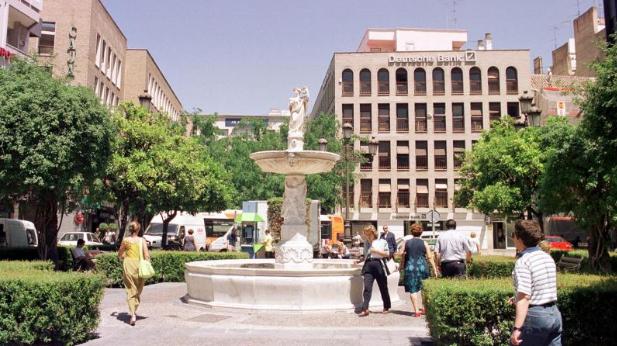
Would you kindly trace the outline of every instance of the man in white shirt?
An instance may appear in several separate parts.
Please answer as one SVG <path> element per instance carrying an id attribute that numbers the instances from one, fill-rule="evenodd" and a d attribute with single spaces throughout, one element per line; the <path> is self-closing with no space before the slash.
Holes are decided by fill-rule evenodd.
<path id="1" fill-rule="evenodd" d="M 446 221 L 447 231 L 440 234 L 435 246 L 436 262 L 440 264 L 441 272 L 444 277 L 461 277 L 465 275 L 466 269 L 466 262 L 471 262 L 471 250 L 468 238 L 463 234 L 456 231 L 456 220 L 450 219 Z"/>

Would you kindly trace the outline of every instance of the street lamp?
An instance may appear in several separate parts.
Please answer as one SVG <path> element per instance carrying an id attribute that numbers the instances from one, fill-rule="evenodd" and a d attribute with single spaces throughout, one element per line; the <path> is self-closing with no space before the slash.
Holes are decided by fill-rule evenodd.
<path id="1" fill-rule="evenodd" d="M 346 190 L 345 199 L 345 212 L 344 235 L 344 242 L 348 244 L 351 242 L 351 226 L 349 218 L 349 208 L 350 204 L 349 199 L 349 191 L 350 187 L 349 180 L 349 161 L 350 157 L 349 153 L 351 146 L 351 139 L 353 132 L 353 128 L 351 124 L 347 123 L 342 125 L 343 139 L 344 150 L 345 166 L 345 192 Z"/>

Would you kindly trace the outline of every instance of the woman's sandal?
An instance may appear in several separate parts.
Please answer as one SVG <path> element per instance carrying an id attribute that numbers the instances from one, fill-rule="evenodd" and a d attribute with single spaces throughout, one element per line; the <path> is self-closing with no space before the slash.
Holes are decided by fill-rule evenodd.
<path id="1" fill-rule="evenodd" d="M 358 315 L 358 317 L 364 317 L 369 315 L 369 311 L 367 310 L 365 310 L 361 312 Z"/>
<path id="2" fill-rule="evenodd" d="M 136 316 L 132 316 L 129 322 L 129 323 L 131 326 L 135 326 L 136 320 Z"/>

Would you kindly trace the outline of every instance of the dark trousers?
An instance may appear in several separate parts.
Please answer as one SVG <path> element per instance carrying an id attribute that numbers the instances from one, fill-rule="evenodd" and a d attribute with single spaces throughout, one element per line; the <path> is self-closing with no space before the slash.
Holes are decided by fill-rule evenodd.
<path id="1" fill-rule="evenodd" d="M 266 251 L 265 254 L 265 258 L 275 258 L 274 253 L 273 251 Z"/>
<path id="2" fill-rule="evenodd" d="M 386 310 L 391 308 L 391 303 L 387 285 L 387 277 L 384 271 L 381 260 L 371 260 L 369 259 L 364 268 L 364 283 L 363 300 L 362 311 L 368 310 L 369 305 L 372 294 L 373 284 L 376 279 L 377 281 L 383 303 Z"/>
<path id="3" fill-rule="evenodd" d="M 462 260 L 458 261 L 447 261 L 441 262 L 441 271 L 443 277 L 460 277 L 465 275 L 466 269 L 465 262 Z"/>

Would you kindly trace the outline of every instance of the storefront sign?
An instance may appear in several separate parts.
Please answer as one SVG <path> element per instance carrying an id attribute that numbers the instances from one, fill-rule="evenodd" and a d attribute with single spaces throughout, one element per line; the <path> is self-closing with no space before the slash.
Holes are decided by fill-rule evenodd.
<path id="1" fill-rule="evenodd" d="M 476 62 L 476 51 L 467 51 L 455 54 L 456 55 L 448 54 L 422 55 L 408 56 L 389 55 L 388 59 L 388 64 L 409 65 L 431 65 L 438 64 L 436 65 L 460 64 L 472 62 L 472 64 Z"/>

